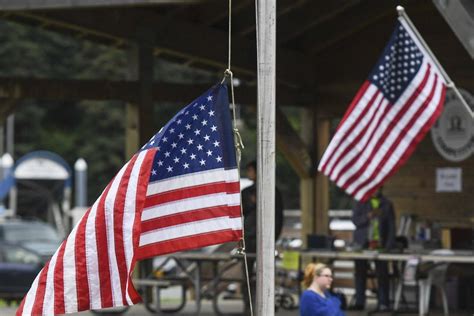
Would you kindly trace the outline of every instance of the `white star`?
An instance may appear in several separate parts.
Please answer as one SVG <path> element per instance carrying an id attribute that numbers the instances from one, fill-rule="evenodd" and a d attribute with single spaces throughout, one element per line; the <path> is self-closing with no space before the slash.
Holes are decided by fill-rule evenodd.
<path id="1" fill-rule="evenodd" d="M 194 140 L 190 138 L 189 138 L 187 142 L 188 142 L 189 145 L 193 144 L 193 142 Z"/>
<path id="2" fill-rule="evenodd" d="M 204 137 L 205 142 L 206 141 L 209 141 L 210 140 L 210 136 L 207 135 L 207 133 Z"/>
<path id="3" fill-rule="evenodd" d="M 180 118 L 178 121 L 177 119 L 177 123 L 179 126 L 182 122 L 182 121 Z"/>
<path id="4" fill-rule="evenodd" d="M 213 143 L 215 147 L 219 147 L 219 142 L 217 140 Z"/>
<path id="5" fill-rule="evenodd" d="M 153 169 L 152 171 L 152 175 L 156 175 L 156 173 L 157 175 L 156 170 Z"/>
<path id="6" fill-rule="evenodd" d="M 179 139 L 183 139 L 184 138 L 184 134 L 181 133 L 178 135 Z"/>
<path id="7" fill-rule="evenodd" d="M 172 172 L 173 171 L 173 167 L 169 166 L 168 165 L 167 170 L 168 172 Z"/>
<path id="8" fill-rule="evenodd" d="M 202 104 L 199 108 L 201 109 L 199 110 L 204 110 L 205 108 L 204 104 L 203 106 Z"/>
<path id="9" fill-rule="evenodd" d="M 208 125 L 207 124 L 207 120 L 204 120 L 200 123 L 204 126 Z"/>
<path id="10" fill-rule="evenodd" d="M 171 143 L 172 148 L 176 148 L 177 146 L 177 144 L 173 142 L 172 145 Z"/>
<path id="11" fill-rule="evenodd" d="M 200 144 L 198 144 L 197 148 L 198 150 L 202 150 L 203 148 L 204 147 Z"/>
<path id="12" fill-rule="evenodd" d="M 187 111 L 186 110 L 185 115 L 188 115 L 189 113 L 189 111 Z"/>
<path id="13" fill-rule="evenodd" d="M 184 154 L 188 151 L 184 148 L 182 148 L 181 151 L 182 154 Z"/>
<path id="14" fill-rule="evenodd" d="M 194 131 L 195 135 L 200 135 L 200 131 L 201 130 L 197 129 Z"/>
<path id="15" fill-rule="evenodd" d="M 208 150 L 207 153 L 208 156 L 212 156 L 212 151 Z"/>
<path id="16" fill-rule="evenodd" d="M 196 114 L 192 116 L 193 120 L 197 120 L 198 118 L 198 116 Z"/>
<path id="17" fill-rule="evenodd" d="M 217 162 L 221 162 L 222 161 L 222 157 L 218 156 L 216 158 Z"/>
<path id="18" fill-rule="evenodd" d="M 185 126 L 187 130 L 191 129 L 191 125 L 189 124 L 188 124 Z"/>
<path id="19" fill-rule="evenodd" d="M 178 163 L 180 159 L 177 157 L 175 157 L 174 160 L 175 163 Z"/>
<path id="20" fill-rule="evenodd" d="M 163 166 L 163 161 L 161 160 L 158 161 L 158 166 Z"/>
<path id="21" fill-rule="evenodd" d="M 211 131 L 216 131 L 217 130 L 217 126 L 213 125 L 211 128 Z"/>
<path id="22" fill-rule="evenodd" d="M 193 160 L 197 157 L 196 156 L 195 154 L 191 154 L 190 157 L 191 160 Z"/>
<path id="23" fill-rule="evenodd" d="M 170 134 L 174 133 L 175 129 L 173 128 L 170 129 Z"/>
<path id="24" fill-rule="evenodd" d="M 188 163 L 184 163 L 183 165 L 184 169 L 188 169 L 189 168 L 189 164 Z"/>
<path id="25" fill-rule="evenodd" d="M 214 114 L 215 112 L 211 110 L 211 111 L 208 112 L 209 116 L 214 116 Z"/>
<path id="26" fill-rule="evenodd" d="M 207 98 L 208 101 L 212 101 L 213 97 L 214 96 L 209 95 Z"/>
<path id="27" fill-rule="evenodd" d="M 168 141 L 167 137 L 163 137 L 162 140 L 162 141 L 166 143 Z"/>
<path id="28" fill-rule="evenodd" d="M 205 160 L 202 159 L 198 162 L 202 165 L 201 166 L 205 165 Z"/>
<path id="29" fill-rule="evenodd" d="M 167 151 L 166 153 L 165 151 L 165 157 L 169 157 L 170 155 L 171 154 Z"/>
<path id="30" fill-rule="evenodd" d="M 161 147 L 159 146 L 157 146 L 157 151 L 160 151 L 161 149 Z"/>

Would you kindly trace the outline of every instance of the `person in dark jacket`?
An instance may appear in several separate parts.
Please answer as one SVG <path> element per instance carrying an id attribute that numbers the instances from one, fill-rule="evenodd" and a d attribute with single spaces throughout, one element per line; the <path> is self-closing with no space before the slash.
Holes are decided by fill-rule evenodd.
<path id="1" fill-rule="evenodd" d="M 393 203 L 382 194 L 382 188 L 380 188 L 377 193 L 365 202 L 357 202 L 353 210 L 352 220 L 356 228 L 353 235 L 353 243 L 364 249 L 381 250 L 381 251 L 393 249 L 395 245 L 395 219 Z M 389 286 L 388 263 L 385 261 L 375 261 L 378 288 L 377 293 L 378 304 L 376 309 L 381 311 L 389 309 Z M 353 309 L 360 310 L 364 309 L 366 297 L 367 260 L 355 260 L 355 284 L 356 290 L 355 299 L 355 305 Z"/>
<path id="2" fill-rule="evenodd" d="M 257 207 L 256 203 L 257 197 L 256 185 L 257 179 L 257 165 L 255 160 L 246 165 L 246 175 L 250 180 L 254 181 L 253 185 L 242 190 L 242 204 L 244 219 L 245 245 L 247 255 L 249 255 L 247 259 L 248 265 L 248 273 L 250 280 L 252 298 L 255 300 L 255 282 L 252 277 L 255 263 L 255 254 L 257 250 Z M 275 187 L 275 241 L 278 239 L 281 233 L 283 225 L 283 202 L 282 197 L 278 189 Z M 244 281 L 243 295 L 246 311 L 244 314 L 249 314 L 249 303 L 248 290 Z"/>

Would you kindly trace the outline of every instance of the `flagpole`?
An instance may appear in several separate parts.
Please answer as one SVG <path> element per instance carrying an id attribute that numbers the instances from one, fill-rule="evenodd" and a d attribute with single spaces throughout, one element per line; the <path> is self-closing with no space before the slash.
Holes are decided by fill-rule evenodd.
<path id="1" fill-rule="evenodd" d="M 403 6 L 398 6 L 396 7 L 399 17 L 405 20 L 413 32 L 416 36 L 420 43 L 429 55 L 438 68 L 444 78 L 446 82 L 447 87 L 453 89 L 455 93 L 461 102 L 474 119 L 474 112 L 472 111 L 462 95 L 455 84 L 448 75 L 442 66 L 421 35 L 418 31 L 413 23 L 407 14 Z"/>
<path id="2" fill-rule="evenodd" d="M 275 307 L 274 303 L 275 247 L 274 239 L 275 233 L 275 129 L 276 107 L 275 97 L 276 77 L 276 0 L 256 0 L 257 54 L 258 92 L 257 115 L 257 223 L 257 263 L 256 306 L 257 316 L 273 316 Z"/>

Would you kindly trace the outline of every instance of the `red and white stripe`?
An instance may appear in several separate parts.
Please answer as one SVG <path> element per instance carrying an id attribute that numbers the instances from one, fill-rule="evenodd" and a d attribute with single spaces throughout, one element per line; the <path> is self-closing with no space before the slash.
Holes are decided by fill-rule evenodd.
<path id="1" fill-rule="evenodd" d="M 38 275 L 17 311 L 17 315 L 48 315 L 70 313 L 86 310 L 128 305 L 138 302 L 140 298 L 134 288 L 130 278 L 136 259 L 135 251 L 139 241 L 140 218 L 145 199 L 151 167 L 156 150 L 154 148 L 136 154 L 120 171 L 85 215 Z"/>
<path id="2" fill-rule="evenodd" d="M 339 126 L 337 131 L 322 158 L 318 169 L 348 193 L 358 200 L 365 200 L 373 194 L 381 184 L 401 166 L 409 157 L 426 133 L 434 123 L 441 112 L 444 99 L 446 84 L 430 59 L 425 57 L 420 69 L 408 87 L 394 104 L 390 104 L 383 96 L 376 86 L 366 81 L 361 89 L 354 99 Z"/>
<path id="3" fill-rule="evenodd" d="M 149 257 L 177 251 L 216 244 L 239 239 L 242 234 L 242 225 L 240 211 L 240 194 L 239 177 L 237 169 L 226 170 L 222 169 L 213 169 L 154 182 L 149 184 L 147 192 L 147 198 L 141 218 L 142 222 L 139 248 L 136 253 L 139 260 Z"/>

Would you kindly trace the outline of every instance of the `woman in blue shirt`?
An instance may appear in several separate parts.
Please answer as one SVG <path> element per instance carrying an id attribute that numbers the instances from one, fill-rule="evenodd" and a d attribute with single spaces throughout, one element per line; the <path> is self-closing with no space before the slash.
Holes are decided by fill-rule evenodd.
<path id="1" fill-rule="evenodd" d="M 345 316 L 340 307 L 341 305 L 340 299 L 332 295 L 329 292 L 333 279 L 331 269 L 327 266 L 321 263 L 309 263 L 305 269 L 303 284 L 307 289 L 302 294 L 300 302 L 300 316 Z"/>

